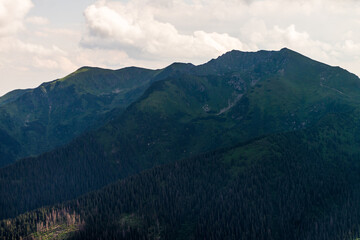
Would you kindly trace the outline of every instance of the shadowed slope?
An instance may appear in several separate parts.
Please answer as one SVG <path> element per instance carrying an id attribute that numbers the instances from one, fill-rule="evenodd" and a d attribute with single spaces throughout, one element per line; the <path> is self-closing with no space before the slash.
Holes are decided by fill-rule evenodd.
<path id="1" fill-rule="evenodd" d="M 229 147 L 237 143 L 275 132 L 284 132 L 305 129 L 314 125 L 325 115 L 351 112 L 358 108 L 359 96 L 359 78 L 339 68 L 335 68 L 312 60 L 290 50 L 284 49 L 278 52 L 269 52 L 245 53 L 234 51 L 199 67 L 187 66 L 185 71 L 176 72 L 174 76 L 153 83 L 140 98 L 128 107 L 121 116 L 115 117 L 107 124 L 96 131 L 84 135 L 66 146 L 38 157 L 23 160 L 0 171 L 1 218 L 10 217 L 34 208 L 70 199 L 105 185 L 115 180 L 157 165 L 174 161 L 223 147 Z M 215 65 L 217 70 L 213 71 Z"/>
<path id="2" fill-rule="evenodd" d="M 40 224 L 45 225 L 50 215 L 65 210 L 74 216 L 80 216 L 71 224 L 82 225 L 81 229 L 68 239 L 246 239 L 349 239 L 359 235 L 360 193 L 359 183 L 360 153 L 358 146 L 360 142 L 359 112 L 350 112 L 343 114 L 327 114 L 313 127 L 295 132 L 276 134 L 231 147 L 211 152 L 163 166 L 157 167 L 115 183 L 100 190 L 81 197 L 73 201 L 56 206 L 43 208 L 1 223 L 2 236 L 8 239 L 12 237 L 27 236 L 32 233 L 41 231 L 35 226 Z M 65 220 L 60 218 L 54 225 L 64 225 Z"/>

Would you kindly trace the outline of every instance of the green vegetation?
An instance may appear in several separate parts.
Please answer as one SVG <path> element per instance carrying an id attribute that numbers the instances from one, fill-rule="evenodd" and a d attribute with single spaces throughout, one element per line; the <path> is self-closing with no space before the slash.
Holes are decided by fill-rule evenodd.
<path id="1" fill-rule="evenodd" d="M 84 226 L 84 221 L 81 221 L 80 216 L 74 212 L 70 213 L 69 209 L 61 208 L 48 208 L 47 210 L 43 209 L 36 212 L 37 218 L 33 220 L 31 225 L 26 223 L 26 219 L 33 215 L 33 213 L 27 213 L 18 217 L 17 221 L 11 220 L 7 220 L 3 221 L 3 226 L 6 226 L 6 228 L 14 233 L 15 232 L 20 229 L 24 235 L 17 233 L 12 236 L 6 234 L 1 236 L 2 238 L 21 239 L 21 238 L 26 239 L 42 240 L 51 239 L 55 239 L 59 240 L 63 239 L 67 239 L 73 236 L 75 232 L 82 230 Z"/>
<path id="2" fill-rule="evenodd" d="M 174 64 L 153 74 L 151 85 L 120 114 L 113 114 L 108 123 L 97 129 L 82 135 L 67 145 L 36 157 L 21 160 L 0 170 L 0 219 L 15 217 L 1 222 L 0 235 L 8 240 L 40 233 L 36 227 L 55 209 L 67 209 L 85 223 L 68 239 L 344 239 L 358 236 L 360 223 L 360 188 L 359 184 L 360 156 L 359 118 L 360 82 L 358 77 L 342 69 L 319 63 L 287 49 L 277 52 L 260 51 L 256 53 L 230 52 L 201 66 Z M 83 69 L 59 82 L 71 85 L 71 79 L 80 74 L 88 74 L 91 70 Z M 55 231 L 50 227 L 44 234 Z M 98 92 L 96 87 L 88 92 Z"/>
<path id="3" fill-rule="evenodd" d="M 22 157 L 37 155 L 66 143 L 86 131 L 99 126 L 121 112 L 131 103 L 140 96 L 153 80 L 158 71 L 136 68 L 127 68 L 115 71 L 97 68 L 90 68 L 86 67 L 79 70 L 62 79 L 43 84 L 37 88 L 33 89 L 13 91 L 0 98 L 0 167 L 10 163 Z"/>
<path id="4" fill-rule="evenodd" d="M 360 150 L 353 145 L 360 142 L 358 113 L 330 114 L 322 118 L 317 125 L 306 130 L 272 135 L 229 148 L 222 149 L 152 169 L 117 182 L 100 190 L 81 197 L 73 201 L 58 205 L 55 209 L 71 209 L 84 220 L 84 227 L 67 239 L 250 239 L 343 239 L 359 236 L 360 192 L 359 178 L 360 162 Z M 55 208 L 43 208 L 13 220 L 28 228 L 16 228 L 9 231 L 4 222 L 1 223 L 3 235 L 10 239 L 14 236 L 23 236 L 29 233 L 25 229 L 32 229 L 40 215 L 52 212 Z"/>
<path id="5" fill-rule="evenodd" d="M 65 77 L 42 85 L 35 89 L 19 90 L 12 91 L 0 98 L 0 167 L 12 163 L 16 160 L 24 157 L 35 156 L 65 144 L 85 132 L 98 128 L 116 116 L 120 115 L 129 105 L 140 97 L 150 84 L 194 67 L 188 64 L 175 64 L 161 70 L 151 70 L 133 67 L 116 70 L 111 70 L 89 67 L 84 67 Z"/>
<path id="6" fill-rule="evenodd" d="M 37 240 L 37 239 L 42 240 L 61 240 L 70 238 L 75 232 L 79 230 L 75 225 L 70 225 L 69 227 L 67 224 L 55 225 L 51 227 L 48 229 L 32 234 L 26 238 Z"/>

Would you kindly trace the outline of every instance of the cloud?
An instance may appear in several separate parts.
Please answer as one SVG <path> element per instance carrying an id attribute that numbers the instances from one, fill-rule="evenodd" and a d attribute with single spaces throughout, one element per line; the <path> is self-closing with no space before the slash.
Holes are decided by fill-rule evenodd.
<path id="1" fill-rule="evenodd" d="M 5 85 L 14 82 L 12 86 L 25 87 L 66 75 L 77 68 L 86 65 L 114 68 L 118 68 L 132 65 L 153 68 L 163 67 L 175 61 L 190 62 L 200 64 L 225 52 L 234 49 L 249 51 L 254 51 L 262 49 L 277 50 L 283 47 L 287 47 L 320 61 L 333 65 L 339 65 L 360 75 L 360 31 L 356 30 L 360 28 L 360 1 L 356 0 L 186 0 L 100 0 L 84 8 L 84 3 L 78 5 L 79 16 L 84 10 L 85 25 L 78 20 L 71 19 L 77 14 L 70 11 L 67 21 L 59 22 L 51 16 L 59 9 L 46 9 L 44 1 L 35 1 L 34 7 L 31 0 L 0 0 L 0 74 L 13 81 L 0 81 L 0 91 L 5 91 Z M 74 11 L 77 5 L 70 1 L 62 1 L 62 8 Z M 37 16 L 26 16 L 33 6 Z"/>
<path id="2" fill-rule="evenodd" d="M 76 67 L 68 58 L 67 52 L 61 49 L 55 45 L 49 47 L 39 44 L 35 44 L 27 42 L 24 42 L 18 39 L 10 38 L 2 38 L 0 41 L 0 55 L 7 56 L 6 59 L 0 57 L 0 60 L 6 61 L 10 65 L 16 66 L 18 65 L 27 69 L 33 69 L 33 72 L 37 68 L 60 69 L 66 71 L 70 71 L 75 69 Z"/>
<path id="3" fill-rule="evenodd" d="M 285 46 L 301 52 L 321 61 L 325 61 L 335 64 L 340 64 L 341 51 L 346 51 L 346 59 L 355 59 L 360 35 L 355 36 L 351 30 L 360 24 L 352 16 L 360 12 L 360 1 L 348 0 L 343 1 L 327 0 L 231 0 L 227 1 L 211 0 L 130 0 L 126 2 L 121 2 L 101 0 L 89 6 L 84 13 L 87 26 L 87 33 L 83 35 L 81 46 L 92 49 L 123 50 L 133 59 L 150 59 L 157 61 L 161 59 L 189 61 L 198 63 L 233 49 L 245 50 L 274 49 L 279 49 Z"/>
<path id="4" fill-rule="evenodd" d="M 267 28 L 264 23 L 259 23 L 262 26 L 259 31 L 244 32 L 250 35 L 250 40 L 254 46 L 255 46 L 259 49 L 279 49 L 283 47 L 287 47 L 306 55 L 312 57 L 316 59 L 321 59 L 324 61 L 330 61 L 334 57 L 336 48 L 330 44 L 322 41 L 312 39 L 309 33 L 305 31 L 298 31 L 295 25 L 293 24 L 284 28 L 280 27 L 276 25 L 271 28 Z M 252 24 L 250 24 L 248 28 L 251 28 Z"/>
<path id="5" fill-rule="evenodd" d="M 0 37 L 7 36 L 13 34 L 14 34 L 18 31 L 23 28 L 23 22 L 24 18 L 28 12 L 33 6 L 31 0 L 0 0 Z"/>
<path id="6" fill-rule="evenodd" d="M 69 30 L 55 29 L 50 30 L 42 27 L 51 23 L 47 18 L 40 16 L 36 16 L 26 17 L 30 10 L 34 5 L 31 0 L 0 0 L 0 73 L 7 72 L 14 74 L 14 72 L 27 72 L 31 75 L 30 71 L 37 72 L 42 71 L 45 69 L 50 69 L 54 71 L 63 71 L 69 72 L 74 70 L 76 66 L 69 57 L 67 52 L 56 45 L 47 43 L 53 35 L 64 37 Z M 40 41 L 37 37 L 44 38 L 45 41 Z M 25 22 L 31 25 L 24 25 Z"/>
<path id="7" fill-rule="evenodd" d="M 29 23 L 36 25 L 45 25 L 49 24 L 49 20 L 46 18 L 38 16 L 33 16 L 28 18 L 25 20 Z"/>
<path id="8" fill-rule="evenodd" d="M 245 50 L 249 48 L 238 39 L 226 33 L 210 32 L 199 30 L 194 31 L 188 34 L 180 33 L 171 23 L 159 21 L 155 17 L 155 11 L 153 6 L 158 6 L 159 0 L 149 7 L 136 2 L 120 3 L 100 1 L 86 8 L 84 13 L 88 29 L 88 33 L 82 40 L 82 45 L 89 48 L 127 49 L 130 56 L 137 57 L 159 58 L 168 57 L 181 59 L 206 58 L 213 57 L 230 50 L 235 49 L 240 49 Z"/>

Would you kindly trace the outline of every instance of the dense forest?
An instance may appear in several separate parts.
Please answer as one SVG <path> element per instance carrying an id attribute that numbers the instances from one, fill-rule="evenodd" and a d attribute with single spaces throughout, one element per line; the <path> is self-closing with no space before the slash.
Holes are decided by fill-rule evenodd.
<path id="1" fill-rule="evenodd" d="M 72 201 L 52 207 L 42 208 L 1 223 L 1 236 L 7 239 L 34 236 L 34 232 L 46 234 L 52 227 L 66 223 L 67 228 L 73 228 L 73 232 L 68 235 L 69 239 L 344 239 L 359 236 L 360 212 L 360 190 L 359 186 L 360 150 L 352 144 L 360 143 L 358 121 L 346 115 L 334 115 L 326 116 L 315 128 L 296 132 L 272 135 L 232 147 L 211 152 L 152 169 L 118 182 Z M 55 215 L 59 216 L 57 221 L 53 221 Z"/>
<path id="2" fill-rule="evenodd" d="M 360 236 L 360 174 L 360 108 L 360 81 L 358 77 L 342 69 L 317 62 L 288 49 L 277 51 L 261 51 L 254 53 L 232 51 L 199 66 L 176 63 L 164 69 L 153 71 L 134 69 L 126 69 L 139 73 L 135 77 L 145 85 L 126 88 L 130 95 L 114 96 L 114 100 L 126 97 L 126 109 L 111 110 L 101 117 L 105 122 L 102 126 L 97 125 L 61 147 L 37 156 L 25 158 L 0 169 L 0 238 L 9 239 L 250 239 L 350 239 Z M 15 92 L 0 101 L 0 106 L 22 96 L 22 92 Z M 77 72 L 62 81 L 77 77 Z"/>

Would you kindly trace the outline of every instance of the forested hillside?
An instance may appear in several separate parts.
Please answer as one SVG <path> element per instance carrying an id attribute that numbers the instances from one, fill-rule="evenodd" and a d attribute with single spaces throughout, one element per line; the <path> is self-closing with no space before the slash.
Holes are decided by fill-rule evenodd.
<path id="1" fill-rule="evenodd" d="M 28 236 L 38 238 L 43 234 L 53 234 L 58 231 L 66 237 L 104 239 L 120 236 L 126 239 L 322 239 L 327 237 L 337 239 L 356 235 L 359 224 L 357 216 L 359 153 L 360 79 L 345 70 L 320 63 L 288 49 L 279 51 L 260 51 L 255 53 L 232 51 L 199 66 L 176 63 L 162 70 L 151 72 L 148 86 L 138 98 L 129 98 L 132 102 L 125 110 L 111 114 L 106 124 L 77 138 L 66 145 L 36 157 L 26 158 L 0 170 L 0 218 L 5 219 L 26 213 L 13 220 L 3 220 L 2 225 L 3 236 L 8 239 Z M 23 92 L 15 92 L 6 99 L 18 98 Z M 24 213 L 37 208 L 55 204 L 61 205 Z M 81 196 L 104 186 L 102 190 Z"/>
<path id="2" fill-rule="evenodd" d="M 51 236 L 55 228 L 68 239 L 349 239 L 359 235 L 360 213 L 360 190 L 359 186 L 360 150 L 356 146 L 360 143 L 358 111 L 344 114 L 328 114 L 314 127 L 296 132 L 277 134 L 255 140 L 229 148 L 222 149 L 149 170 L 111 185 L 101 190 L 60 205 L 40 209 L 1 223 L 1 235 L 7 239 L 17 239 L 21 236 L 26 237 Z"/>

